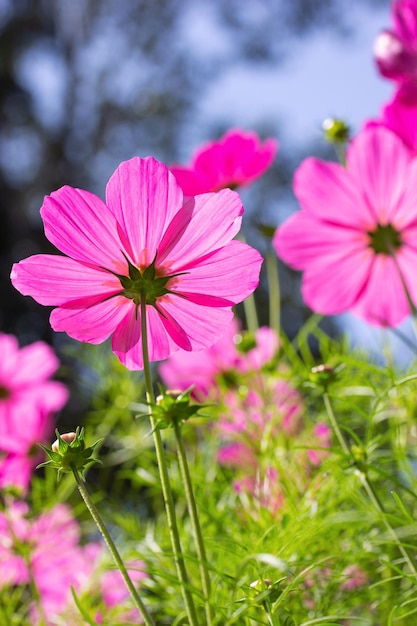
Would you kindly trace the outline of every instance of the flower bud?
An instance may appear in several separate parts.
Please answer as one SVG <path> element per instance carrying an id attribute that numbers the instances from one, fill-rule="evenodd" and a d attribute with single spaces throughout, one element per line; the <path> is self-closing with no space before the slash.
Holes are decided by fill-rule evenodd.
<path id="1" fill-rule="evenodd" d="M 395 33 L 388 30 L 383 30 L 375 40 L 373 49 L 375 61 L 382 76 L 395 80 L 401 80 L 413 78 L 417 67 L 417 55 L 410 50 L 406 48 L 404 44 Z"/>
<path id="2" fill-rule="evenodd" d="M 65 433 L 61 435 L 60 434 L 61 441 L 62 440 L 68 444 L 70 444 L 74 441 L 77 436 L 75 432 L 68 432 L 70 433 Z M 58 439 L 52 444 L 51 448 L 54 452 L 58 453 L 59 451 L 59 441 Z"/>
<path id="3" fill-rule="evenodd" d="M 168 390 L 157 396 L 155 404 L 146 406 L 146 413 L 142 411 L 139 415 L 152 415 L 156 423 L 156 428 L 160 430 L 172 427 L 176 424 L 181 424 L 193 416 L 197 415 L 199 411 L 210 405 L 191 404 L 190 394 L 192 389 L 183 391 L 175 390 Z M 198 416 L 203 417 L 203 415 Z"/>
<path id="4" fill-rule="evenodd" d="M 39 444 L 50 459 L 36 467 L 40 467 L 49 465 L 58 470 L 58 480 L 63 473 L 78 471 L 83 475 L 88 466 L 94 463 L 101 463 L 101 461 L 93 457 L 94 449 L 102 440 L 97 441 L 89 447 L 86 447 L 84 439 L 84 428 L 77 428 L 75 432 L 66 433 L 61 436 L 56 430 L 57 439 L 52 445 L 51 449 Z"/>
<path id="5" fill-rule="evenodd" d="M 325 389 L 336 380 L 338 369 L 333 368 L 330 364 L 321 364 L 310 369 L 309 378 L 313 386 Z"/>
<path id="6" fill-rule="evenodd" d="M 328 118 L 323 121 L 322 127 L 325 135 L 325 139 L 330 143 L 346 143 L 349 139 L 350 130 L 346 123 L 342 120 L 330 118 Z"/>

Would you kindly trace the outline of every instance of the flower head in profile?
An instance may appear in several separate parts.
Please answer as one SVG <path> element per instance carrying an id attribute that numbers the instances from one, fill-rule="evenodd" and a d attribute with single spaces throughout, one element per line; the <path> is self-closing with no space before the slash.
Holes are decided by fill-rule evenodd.
<path id="1" fill-rule="evenodd" d="M 403 98 L 401 92 L 397 91 L 391 101 L 383 106 L 380 116 L 375 120 L 371 120 L 366 123 L 366 128 L 381 126 L 385 127 L 397 134 L 416 157 L 417 153 L 417 88 L 415 95 L 406 99 Z"/>
<path id="2" fill-rule="evenodd" d="M 54 413 L 62 408 L 68 397 L 68 391 L 62 383 L 50 379 L 58 368 L 59 362 L 52 349 L 43 342 L 39 341 L 20 349 L 15 336 L 0 333 L 0 418 L 0 488 L 14 487 L 26 492 L 33 470 L 43 456 L 37 443 L 46 443 L 54 428 Z"/>
<path id="3" fill-rule="evenodd" d="M 383 127 L 373 127 L 362 131 L 348 146 L 346 167 L 312 158 L 305 160 L 295 174 L 294 189 L 302 210 L 292 216 L 275 232 L 274 243 L 278 256 L 295 269 L 303 271 L 302 291 L 305 302 L 315 311 L 324 314 L 337 314 L 350 311 L 375 325 L 392 327 L 400 323 L 410 312 L 411 303 L 417 303 L 416 245 L 417 237 L 417 163 L 411 152 L 395 134 Z"/>
<path id="4" fill-rule="evenodd" d="M 258 135 L 254 132 L 247 132 L 237 129 L 232 129 L 226 133 L 217 141 L 212 141 L 199 148 L 194 154 L 189 166 L 174 165 L 170 167 L 185 195 L 190 196 L 208 192 L 215 192 L 225 188 L 233 189 L 251 184 L 263 174 L 270 166 L 275 158 L 278 146 L 276 140 L 268 138 L 262 144 Z"/>
<path id="5" fill-rule="evenodd" d="M 134 158 L 121 164 L 109 180 L 106 192 L 106 204 L 96 196 L 86 191 L 65 186 L 46 198 L 41 210 L 47 238 L 66 256 L 34 255 L 13 266 L 11 277 L 14 285 L 23 295 L 30 295 L 41 304 L 55 307 L 50 319 L 53 330 L 62 331 L 80 341 L 99 344 L 112 335 L 112 349 L 124 365 L 130 369 L 141 369 L 143 365 L 141 342 L 141 318 L 145 310 L 148 333 L 149 359 L 155 361 L 162 360 L 179 348 L 187 351 L 203 349 L 215 343 L 232 319 L 232 306 L 246 298 L 257 287 L 262 259 L 257 250 L 232 239 L 239 231 L 243 209 L 238 194 L 228 189 L 216 194 L 204 194 L 184 201 L 180 187 L 165 165 L 149 157 L 144 159 Z"/>
<path id="6" fill-rule="evenodd" d="M 414 92 L 417 86 L 417 0 L 395 0 L 392 5 L 393 28 L 381 31 L 374 44 L 374 55 L 377 66 L 382 76 L 398 82 L 406 97 L 410 89 Z"/>

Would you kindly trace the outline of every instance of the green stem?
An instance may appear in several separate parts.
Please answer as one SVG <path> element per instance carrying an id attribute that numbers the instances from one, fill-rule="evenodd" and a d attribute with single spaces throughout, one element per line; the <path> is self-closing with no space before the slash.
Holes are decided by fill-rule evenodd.
<path id="1" fill-rule="evenodd" d="M 155 626 L 153 621 L 149 614 L 132 581 L 121 557 L 112 539 L 98 510 L 90 496 L 84 481 L 76 467 L 72 467 L 73 474 L 77 484 L 80 494 L 84 501 L 106 544 L 116 564 L 131 595 L 135 604 L 140 612 L 146 626 Z"/>
<path id="2" fill-rule="evenodd" d="M 192 483 L 186 452 L 182 435 L 181 425 L 176 421 L 174 421 L 174 429 L 177 445 L 177 450 L 179 465 L 183 481 L 186 499 L 191 521 L 202 582 L 205 605 L 205 610 L 207 626 L 211 626 L 213 618 L 210 604 L 211 586 L 211 582 L 207 565 L 207 560 L 197 507 L 193 490 Z"/>
<path id="3" fill-rule="evenodd" d="M 30 557 L 27 557 L 26 564 L 28 569 L 29 575 L 29 583 L 30 591 L 34 600 L 37 609 L 39 614 L 38 617 L 38 626 L 47 626 L 47 619 L 43 605 L 41 595 L 37 584 L 35 578 L 32 565 L 30 561 Z"/>
<path id="4" fill-rule="evenodd" d="M 278 260 L 275 252 L 270 249 L 267 253 L 266 258 L 266 265 L 268 285 L 269 295 L 269 319 L 270 327 L 276 331 L 279 336 L 280 332 L 281 321 L 280 308 L 280 286 L 278 268 Z"/>
<path id="5" fill-rule="evenodd" d="M 243 301 L 243 305 L 245 314 L 246 323 L 247 327 L 250 332 L 254 333 L 258 330 L 259 326 L 258 318 L 257 313 L 255 299 L 253 294 L 249 294 L 251 295 Z"/>
<path id="6" fill-rule="evenodd" d="M 197 615 L 192 595 L 190 591 L 190 583 L 184 560 L 176 518 L 175 508 L 163 443 L 160 431 L 152 414 L 150 419 L 159 471 L 164 502 L 174 559 L 190 626 L 198 626 Z M 149 358 L 147 335 L 146 302 L 142 297 L 140 307 L 143 362 L 143 368 L 145 381 L 147 401 L 149 405 L 155 404 L 155 398 L 152 381 Z"/>
<path id="7" fill-rule="evenodd" d="M 394 263 L 396 267 L 406 296 L 407 302 L 409 306 L 412 319 L 413 328 L 416 339 L 417 337 L 417 309 L 412 299 L 404 277 L 398 262 L 395 252 L 392 252 L 391 256 L 393 257 Z"/>
<path id="8" fill-rule="evenodd" d="M 373 505 L 380 515 L 387 530 L 413 575 L 417 578 L 417 570 L 413 561 L 405 548 L 401 542 L 395 530 L 390 523 L 383 505 L 377 495 L 372 483 L 362 468 L 358 466 L 356 458 L 347 444 L 335 417 L 328 394 L 324 391 L 323 398 L 329 420 L 343 451 L 350 459 L 357 469 L 359 477 L 366 492 Z"/>
<path id="9" fill-rule="evenodd" d="M 254 294 L 252 292 L 243 302 L 243 306 L 244 310 L 247 329 L 252 333 L 255 333 L 259 328 L 259 324 Z M 240 242 L 246 243 L 246 239 L 242 232 L 240 232 L 237 238 Z"/>

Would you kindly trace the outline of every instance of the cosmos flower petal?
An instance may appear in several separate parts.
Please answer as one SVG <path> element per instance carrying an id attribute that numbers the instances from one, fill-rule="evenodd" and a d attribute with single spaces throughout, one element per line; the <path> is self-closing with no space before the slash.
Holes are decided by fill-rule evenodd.
<path id="1" fill-rule="evenodd" d="M 203 306 L 181 297 L 175 296 L 170 297 L 166 296 L 159 304 L 159 309 L 168 319 L 173 318 L 186 334 L 190 342 L 191 350 L 200 350 L 212 346 L 226 329 L 233 318 L 233 314 L 230 308 L 221 307 Z"/>
<path id="2" fill-rule="evenodd" d="M 313 310 L 319 313 L 329 315 L 341 313 L 353 307 L 361 296 L 369 278 L 372 267 L 372 263 L 375 256 L 370 249 L 365 248 L 352 255 L 348 249 L 343 255 L 339 253 L 333 260 L 330 256 L 320 258 L 305 271 L 302 281 L 302 295 L 307 305 Z"/>
<path id="3" fill-rule="evenodd" d="M 184 196 L 191 197 L 198 194 L 206 193 L 210 191 L 214 191 L 212 188 L 212 182 L 209 176 L 206 175 L 202 172 L 193 171 L 186 167 L 177 165 L 179 166 L 172 166 L 170 170 L 176 178 L 177 182 L 183 191 Z"/>
<path id="4" fill-rule="evenodd" d="M 295 194 L 303 210 L 308 212 L 325 222 L 356 228 L 361 223 L 367 226 L 372 226 L 374 219 L 373 213 L 363 201 L 356 187 L 352 184 L 349 174 L 344 167 L 336 163 L 328 162 L 313 158 L 306 158 L 295 172 L 293 186 Z M 333 210 L 337 204 L 337 211 Z"/>
<path id="5" fill-rule="evenodd" d="M 141 332 L 141 312 L 139 308 L 136 315 L 134 309 L 126 316 L 118 326 L 113 336 L 112 345 L 113 352 L 117 355 L 120 360 L 128 369 L 135 370 L 143 368 L 143 362 Z M 147 306 L 147 338 L 149 357 L 150 361 L 158 360 L 162 360 L 168 356 L 172 351 L 178 349 L 178 347 L 167 333 L 165 329 L 159 314 L 152 306 Z"/>
<path id="6" fill-rule="evenodd" d="M 65 186 L 45 198 L 41 211 L 46 236 L 60 251 L 76 260 L 121 273 L 126 269 L 126 263 L 122 253 L 122 245 L 118 232 L 116 220 L 108 208 L 101 199 L 89 192 Z"/>
<path id="7" fill-rule="evenodd" d="M 411 231 L 406 233 L 404 237 L 406 244 L 397 252 L 396 259 L 399 270 L 404 278 L 409 293 L 412 301 L 417 308 L 417 282 L 414 278 L 417 265 L 417 228 L 413 228 Z M 409 309 L 407 304 L 407 314 Z"/>
<path id="8" fill-rule="evenodd" d="M 352 309 L 353 313 L 360 316 L 371 324 L 384 327 L 392 327 L 398 325 L 406 316 L 410 314 L 410 310 L 401 281 L 396 262 L 394 259 L 386 255 L 378 255 L 374 257 L 372 270 L 369 274 L 368 281 L 359 301 Z M 382 290 L 381 285 L 384 286 Z"/>
<path id="9" fill-rule="evenodd" d="M 11 278 L 13 285 L 24 295 L 30 295 L 41 304 L 49 306 L 59 306 L 71 301 L 98 295 L 104 297 L 112 295 L 121 291 L 121 284 L 115 276 L 98 268 L 94 268 L 67 257 L 54 255 L 34 255 L 15 264 L 12 269 Z"/>
<path id="10" fill-rule="evenodd" d="M 411 1 L 398 0 L 392 5 L 393 23 L 395 31 L 398 35 L 410 49 L 417 53 L 417 6 L 415 2 Z"/>
<path id="11" fill-rule="evenodd" d="M 390 217 L 390 221 L 397 230 L 402 233 L 401 237 L 403 242 L 415 245 L 417 221 L 417 159 L 414 158 L 407 169 L 404 183 L 404 187 L 402 191 L 400 200 L 396 205 L 395 210 Z"/>
<path id="12" fill-rule="evenodd" d="M 54 309 L 51 314 L 50 321 L 52 328 L 56 331 L 64 331 L 71 337 L 80 341 L 94 344 L 98 344 L 104 341 L 111 335 L 115 328 L 132 309 L 134 312 L 134 305 L 133 301 L 119 296 L 107 300 L 101 301 L 87 308 L 78 308 L 68 305 Z"/>
<path id="13" fill-rule="evenodd" d="M 255 132 L 249 132 L 243 133 L 238 130 L 230 130 L 223 138 L 221 144 L 222 150 L 221 154 L 222 158 L 221 166 L 225 175 L 229 180 L 234 181 L 239 185 L 244 186 L 256 180 L 271 164 L 276 154 L 278 145 L 275 139 L 271 138 L 267 139 L 261 144 L 259 137 Z"/>
<path id="14" fill-rule="evenodd" d="M 365 128 L 377 126 L 383 126 L 391 130 L 412 150 L 413 154 L 417 154 L 417 114 L 416 97 L 411 103 L 401 97 L 401 93 L 397 91 L 391 101 L 382 107 L 380 118 L 376 120 L 371 120 L 366 123 Z"/>
<path id="15" fill-rule="evenodd" d="M 231 129 L 217 141 L 211 141 L 203 145 L 194 153 L 191 164 L 187 166 L 173 165 L 170 169 L 175 175 L 186 197 L 209 192 L 216 192 L 224 188 L 234 188 L 247 185 L 253 182 L 263 174 L 273 162 L 278 148 L 277 142 L 272 138 L 267 139 L 262 143 L 257 133 L 244 131 L 237 129 Z"/>
<path id="16" fill-rule="evenodd" d="M 59 366 L 59 360 L 51 348 L 45 343 L 40 340 L 20 349 L 19 358 L 19 364 L 14 374 L 14 385 L 24 384 L 25 382 L 32 383 L 35 381 L 45 380 L 55 373 Z"/>
<path id="17" fill-rule="evenodd" d="M 347 252 L 352 255 L 364 248 L 368 243 L 369 239 L 366 233 L 350 228 L 345 228 L 340 225 L 323 222 L 317 219 L 306 211 L 301 211 L 294 214 L 281 226 L 277 230 L 273 239 L 273 244 L 278 256 L 295 269 L 300 270 L 306 270 L 317 263 L 327 263 L 329 268 L 331 263 L 335 262 L 339 254 L 343 255 Z"/>
<path id="18" fill-rule="evenodd" d="M 170 273 L 181 271 L 194 263 L 198 259 L 228 244 L 238 232 L 240 227 L 243 208 L 239 195 L 229 189 L 225 189 L 216 194 L 203 194 L 188 200 L 172 221 L 165 234 L 160 244 L 158 254 L 158 263 L 170 267 Z"/>
<path id="19" fill-rule="evenodd" d="M 106 190 L 106 200 L 110 209 L 120 225 L 122 229 L 129 246 L 128 250 L 131 260 L 137 265 L 148 265 L 153 261 L 161 239 L 168 225 L 183 203 L 183 194 L 175 178 L 165 165 L 148 156 L 146 159 L 134 158 L 121 164 L 109 180 Z M 147 258 L 143 257 L 143 250 L 147 250 Z"/>
<path id="20" fill-rule="evenodd" d="M 411 152 L 394 133 L 383 127 L 378 127 L 361 132 L 354 140 L 349 147 L 347 155 L 347 164 L 348 170 L 353 180 L 353 187 L 358 190 L 368 206 L 372 208 L 375 221 L 381 224 L 386 224 L 394 218 L 401 200 L 408 174 L 408 166 L 411 160 Z"/>
<path id="21" fill-rule="evenodd" d="M 192 272 L 186 273 L 180 277 L 178 291 L 192 300 L 191 294 L 203 296 L 198 300 L 200 304 L 209 304 L 209 295 L 218 298 L 219 302 L 224 301 L 223 306 L 235 304 L 252 293 L 259 283 L 259 271 L 263 260 L 258 251 L 239 241 L 232 241 L 230 244 L 206 257 L 200 262 L 193 265 Z M 204 297 L 208 297 L 206 303 Z"/>

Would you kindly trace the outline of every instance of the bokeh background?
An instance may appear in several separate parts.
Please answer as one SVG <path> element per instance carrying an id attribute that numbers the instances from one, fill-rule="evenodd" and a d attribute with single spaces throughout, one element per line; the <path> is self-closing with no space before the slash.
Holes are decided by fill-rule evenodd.
<path id="1" fill-rule="evenodd" d="M 12 263 L 37 252 L 55 252 L 44 237 L 39 212 L 43 197 L 64 184 L 85 188 L 103 197 L 106 181 L 120 162 L 134 156 L 152 155 L 166 163 L 187 162 L 198 144 L 219 137 L 227 128 L 238 127 L 278 138 L 280 148 L 275 164 L 263 178 L 242 194 L 246 211 L 244 229 L 247 240 L 262 250 L 265 244 L 256 227 L 260 223 L 276 226 L 298 207 L 291 193 L 292 173 L 306 155 L 334 158 L 333 148 L 324 141 L 321 126 L 326 116 L 343 117 L 355 133 L 366 119 L 375 116 L 394 88 L 378 76 L 372 57 L 373 40 L 381 29 L 390 25 L 390 1 L 384 0 L 0 0 L 0 331 L 16 333 L 23 344 L 42 338 L 58 347 L 66 339 L 53 334 L 48 323 L 49 310 L 18 294 L 10 285 L 9 276 Z M 299 276 L 280 265 L 283 300 L 282 325 L 291 337 L 309 314 L 299 296 Z M 261 321 L 266 322 L 267 307 L 261 291 L 257 300 Z M 327 326 L 336 333 L 338 324 L 329 319 Z"/>

